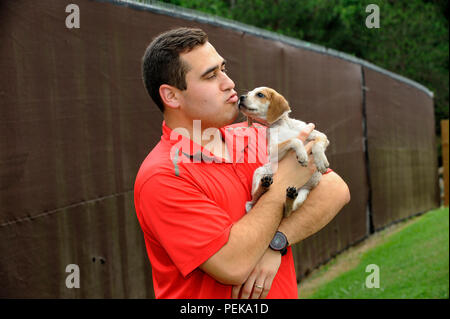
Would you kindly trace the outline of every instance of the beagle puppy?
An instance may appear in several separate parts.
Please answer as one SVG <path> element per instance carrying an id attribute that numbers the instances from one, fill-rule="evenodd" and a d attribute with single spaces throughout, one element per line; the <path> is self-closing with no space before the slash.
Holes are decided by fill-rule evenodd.
<path id="1" fill-rule="evenodd" d="M 268 138 L 269 162 L 255 170 L 252 183 L 252 200 L 246 204 L 247 213 L 258 199 L 269 187 L 272 183 L 273 170 L 272 166 L 284 157 L 289 150 L 293 149 L 300 164 L 306 167 L 308 163 L 308 155 L 303 144 L 298 138 L 300 131 L 307 125 L 306 123 L 289 117 L 290 108 L 288 103 L 284 97 L 271 88 L 263 87 L 259 87 L 244 95 L 240 96 L 238 104 L 240 111 L 248 117 L 249 127 L 254 121 L 260 123 L 268 127 Z M 288 187 L 286 191 L 286 201 L 284 207 L 284 216 L 286 217 L 293 211 L 299 208 L 305 200 L 311 189 L 315 187 L 320 181 L 322 173 L 326 172 L 329 165 L 325 152 L 329 142 L 326 135 L 314 129 L 306 141 L 313 141 L 312 152 L 317 169 L 307 183 L 298 189 L 294 187 Z"/>

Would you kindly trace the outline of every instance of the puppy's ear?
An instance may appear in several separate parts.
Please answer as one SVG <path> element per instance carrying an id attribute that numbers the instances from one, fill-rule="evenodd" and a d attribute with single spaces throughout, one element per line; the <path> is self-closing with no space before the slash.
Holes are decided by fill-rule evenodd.
<path id="1" fill-rule="evenodd" d="M 266 119 L 269 124 L 271 124 L 280 118 L 286 111 L 290 111 L 290 108 L 287 101 L 283 96 L 278 93 L 274 91 L 271 95 L 271 102 L 268 108 L 267 116 Z"/>

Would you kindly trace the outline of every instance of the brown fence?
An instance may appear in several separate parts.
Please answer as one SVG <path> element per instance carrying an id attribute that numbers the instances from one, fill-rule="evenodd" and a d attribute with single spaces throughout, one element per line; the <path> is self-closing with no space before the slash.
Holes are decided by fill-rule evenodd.
<path id="1" fill-rule="evenodd" d="M 143 5 L 77 0 L 80 11 L 80 29 L 68 29 L 65 25 L 67 3 L 55 0 L 29 1 L 3 1 L 0 5 L 0 150 L 0 297 L 118 298 L 153 297 L 151 269 L 133 206 L 133 184 L 140 163 L 160 138 L 162 116 L 145 92 L 140 75 L 140 60 L 147 45 L 156 34 L 175 26 L 194 26 L 204 28 L 217 51 L 228 60 L 229 73 L 240 93 L 261 85 L 272 86 L 287 97 L 293 107 L 293 116 L 315 123 L 332 141 L 327 153 L 332 167 L 349 184 L 352 200 L 328 226 L 294 248 L 298 278 L 344 249 L 391 223 L 438 206 L 437 168 L 432 93 L 416 83 L 344 54 L 231 22 L 156 5 Z M 80 288 L 67 289 L 68 264 L 77 264 L 80 270 Z"/>

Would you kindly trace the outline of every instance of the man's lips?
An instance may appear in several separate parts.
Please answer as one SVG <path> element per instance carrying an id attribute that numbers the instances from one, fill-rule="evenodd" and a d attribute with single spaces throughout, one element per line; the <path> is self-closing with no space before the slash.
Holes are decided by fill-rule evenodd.
<path id="1" fill-rule="evenodd" d="M 227 100 L 227 103 L 236 103 L 238 101 L 238 97 L 236 93 L 234 93 L 234 94 L 230 96 Z"/>

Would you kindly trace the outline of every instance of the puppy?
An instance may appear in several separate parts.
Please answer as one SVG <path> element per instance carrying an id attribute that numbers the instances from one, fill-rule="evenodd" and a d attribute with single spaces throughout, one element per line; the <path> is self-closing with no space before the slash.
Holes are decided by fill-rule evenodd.
<path id="1" fill-rule="evenodd" d="M 302 142 L 298 139 L 299 133 L 307 124 L 306 123 L 289 117 L 290 108 L 288 103 L 284 97 L 271 88 L 263 87 L 259 87 L 249 92 L 245 95 L 240 96 L 238 104 L 240 111 L 247 116 L 250 125 L 254 120 L 268 127 L 268 138 L 269 162 L 255 170 L 253 177 L 252 188 L 252 201 L 246 203 L 246 210 L 249 211 L 259 198 L 269 187 L 272 183 L 272 175 L 273 177 L 272 165 L 283 158 L 289 150 L 293 149 L 301 166 L 307 166 L 308 162 L 308 155 Z M 306 141 L 313 141 L 312 152 L 317 170 L 306 184 L 298 189 L 294 187 L 288 187 L 286 191 L 286 201 L 284 207 L 284 216 L 286 217 L 294 210 L 298 209 L 302 204 L 311 190 L 319 183 L 322 173 L 326 172 L 329 165 L 325 152 L 329 142 L 325 134 L 315 130 L 313 130 Z"/>

